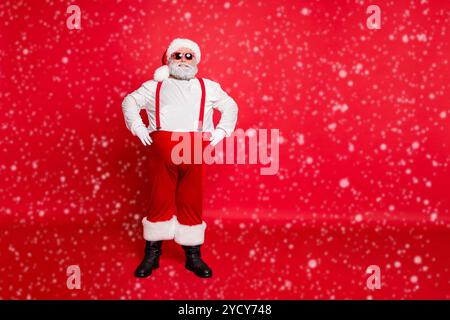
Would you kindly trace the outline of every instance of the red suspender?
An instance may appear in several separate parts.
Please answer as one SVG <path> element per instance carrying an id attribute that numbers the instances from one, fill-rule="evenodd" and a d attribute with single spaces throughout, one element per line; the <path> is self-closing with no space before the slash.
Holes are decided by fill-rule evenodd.
<path id="1" fill-rule="evenodd" d="M 202 131 L 203 129 L 203 123 L 205 104 L 206 96 L 206 92 L 204 82 L 202 78 L 198 78 L 201 88 L 202 92 L 199 117 L 198 129 L 198 131 Z M 157 83 L 155 101 L 155 114 L 156 126 L 156 130 L 160 130 L 161 129 L 160 120 L 160 91 L 162 83 L 162 81 L 161 81 Z"/>
<path id="2" fill-rule="evenodd" d="M 203 130 L 203 119 L 204 115 L 206 92 L 204 82 L 202 78 L 198 78 L 198 79 L 200 83 L 202 92 L 199 117 L 198 129 L 196 130 L 201 131 Z"/>
<path id="3" fill-rule="evenodd" d="M 157 83 L 156 93 L 155 100 L 155 110 L 156 126 L 156 130 L 160 130 L 161 129 L 160 122 L 160 91 L 162 83 L 161 81 Z"/>

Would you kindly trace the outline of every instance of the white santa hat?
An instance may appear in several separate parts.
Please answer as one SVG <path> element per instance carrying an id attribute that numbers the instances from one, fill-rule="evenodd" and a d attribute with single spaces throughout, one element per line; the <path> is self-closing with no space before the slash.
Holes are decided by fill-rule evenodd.
<path id="1" fill-rule="evenodd" d="M 187 48 L 193 51 L 196 59 L 197 63 L 199 63 L 201 58 L 201 52 L 198 44 L 193 41 L 189 39 L 181 38 L 177 38 L 172 41 L 167 49 L 164 53 L 162 59 L 162 66 L 156 69 L 154 73 L 154 81 L 162 81 L 166 79 L 170 76 L 168 64 L 168 58 L 175 52 L 181 48 Z"/>

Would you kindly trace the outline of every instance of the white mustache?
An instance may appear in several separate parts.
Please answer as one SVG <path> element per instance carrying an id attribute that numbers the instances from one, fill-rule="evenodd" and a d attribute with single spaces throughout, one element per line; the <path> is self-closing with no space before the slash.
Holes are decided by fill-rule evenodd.
<path id="1" fill-rule="evenodd" d="M 192 66 L 186 63 L 179 63 L 178 66 L 187 67 L 191 68 Z"/>

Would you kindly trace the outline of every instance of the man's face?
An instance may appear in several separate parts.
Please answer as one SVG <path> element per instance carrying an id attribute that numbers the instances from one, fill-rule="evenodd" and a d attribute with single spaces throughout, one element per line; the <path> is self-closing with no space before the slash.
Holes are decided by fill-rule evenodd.
<path id="1" fill-rule="evenodd" d="M 172 54 L 169 58 L 169 71 L 172 76 L 178 79 L 184 80 L 188 80 L 194 78 L 198 70 L 197 67 L 197 60 L 193 51 L 187 48 L 180 48 Z"/>

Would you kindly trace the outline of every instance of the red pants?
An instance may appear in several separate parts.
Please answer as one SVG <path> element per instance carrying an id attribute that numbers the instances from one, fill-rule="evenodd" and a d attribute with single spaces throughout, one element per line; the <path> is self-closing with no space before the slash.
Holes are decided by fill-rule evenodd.
<path id="1" fill-rule="evenodd" d="M 206 224 L 202 219 L 203 203 L 202 189 L 203 171 L 204 165 L 198 161 L 202 154 L 204 149 L 209 143 L 202 138 L 209 133 L 199 132 L 173 132 L 160 130 L 149 133 L 154 143 L 147 147 L 149 151 L 150 181 L 149 185 L 150 201 L 150 206 L 148 214 L 142 221 L 144 229 L 144 239 L 150 241 L 169 240 L 173 239 L 177 243 L 183 245 L 198 245 L 203 243 Z M 183 156 L 181 157 L 189 163 L 181 163 L 179 155 Z M 180 152 L 182 138 L 184 149 Z M 197 152 L 194 158 L 194 151 Z"/>

